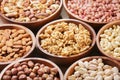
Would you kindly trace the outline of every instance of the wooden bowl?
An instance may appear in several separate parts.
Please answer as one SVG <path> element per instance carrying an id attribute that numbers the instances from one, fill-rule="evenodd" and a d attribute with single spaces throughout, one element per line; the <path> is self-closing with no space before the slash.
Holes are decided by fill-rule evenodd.
<path id="1" fill-rule="evenodd" d="M 66 78 L 69 78 L 67 77 L 71 75 L 75 72 L 74 71 L 75 66 L 77 66 L 79 61 L 91 61 L 92 59 L 96 59 L 101 58 L 103 60 L 104 64 L 107 64 L 111 66 L 114 66 L 118 67 L 119 71 L 120 70 L 120 66 L 119 62 L 118 62 L 107 57 L 99 56 L 90 56 L 92 57 L 87 57 L 79 60 L 75 62 L 69 67 L 65 73 L 64 78 L 64 80 L 69 80 Z"/>
<path id="2" fill-rule="evenodd" d="M 26 32 L 30 34 L 32 41 L 33 41 L 31 49 L 27 52 L 26 52 L 24 56 L 20 58 L 20 59 L 30 56 L 30 55 L 34 49 L 35 47 L 36 42 L 35 44 L 36 40 L 35 42 L 35 37 L 32 31 L 25 27 L 21 25 L 13 24 L 1 24 L 0 27 L 0 29 L 12 29 L 10 28 L 15 29 L 22 29 L 26 31 Z M 7 62 L 0 62 L 0 69 L 2 69 L 7 65 L 13 62 L 14 61 L 9 61 Z"/>
<path id="3" fill-rule="evenodd" d="M 49 22 L 53 20 L 58 18 L 60 15 L 62 8 L 62 0 L 60 0 L 60 6 L 59 7 L 54 13 L 47 17 L 43 19 L 38 21 L 26 22 L 21 22 L 13 20 L 12 20 L 9 18 L 5 16 L 0 12 L 0 17 L 1 15 L 2 19 L 4 19 L 9 22 L 11 22 L 17 24 L 23 25 L 29 28 L 33 28 L 34 29 L 38 27 L 40 27 Z M 2 1 L 3 0 L 0 0 L 0 5 Z"/>
<path id="4" fill-rule="evenodd" d="M 2 80 L 3 74 L 4 76 L 5 71 L 12 68 L 14 64 L 25 61 L 29 61 L 30 60 L 37 63 L 43 64 L 50 67 L 54 67 L 58 69 L 59 75 L 60 80 L 63 80 L 63 74 L 60 68 L 54 63 L 46 59 L 38 58 L 34 58 L 36 57 L 32 58 L 27 58 L 16 61 L 10 64 L 4 69 L 2 71 L 0 74 L 0 80 Z"/>
<path id="5" fill-rule="evenodd" d="M 39 53 L 41 53 L 40 56 L 42 54 L 49 59 L 58 64 L 70 64 L 82 57 L 86 56 L 86 54 L 87 56 L 89 52 L 90 54 L 90 52 L 94 46 L 95 44 L 95 40 L 96 34 L 94 30 L 93 30 L 91 26 L 81 21 L 76 20 L 72 19 L 59 19 L 61 20 L 57 20 L 49 23 L 42 27 L 38 32 L 36 36 L 37 44 L 37 46 L 40 51 Z M 39 34 L 43 32 L 48 26 L 56 23 L 60 23 L 58 22 L 71 22 L 77 24 L 81 24 L 90 32 L 91 36 L 92 42 L 90 46 L 87 50 L 84 51 L 79 54 L 74 55 L 67 57 L 69 56 L 59 56 L 51 54 L 42 48 L 39 41 L 40 41 L 39 36 Z"/>
<path id="6" fill-rule="evenodd" d="M 85 20 L 81 18 L 80 18 L 74 14 L 70 11 L 68 10 L 67 5 L 68 0 L 63 0 L 63 5 L 69 17 L 75 19 L 86 22 L 87 23 L 91 25 L 95 30 L 99 30 L 102 26 L 106 24 L 108 22 L 98 22 Z"/>
<path id="7" fill-rule="evenodd" d="M 114 25 L 120 25 L 120 20 L 116 20 L 118 21 L 114 21 L 107 24 L 100 29 L 97 35 L 96 39 L 96 43 L 99 50 L 102 54 L 113 59 L 120 61 L 120 58 L 114 58 L 116 57 L 111 56 L 104 52 L 100 45 L 100 35 L 103 34 L 104 30 L 105 30 L 113 26 Z"/>

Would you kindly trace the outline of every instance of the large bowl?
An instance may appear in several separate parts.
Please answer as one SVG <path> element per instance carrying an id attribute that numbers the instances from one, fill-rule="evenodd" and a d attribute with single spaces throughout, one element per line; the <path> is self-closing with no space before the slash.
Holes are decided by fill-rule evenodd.
<path id="1" fill-rule="evenodd" d="M 103 61 L 103 63 L 109 65 L 113 67 L 116 66 L 120 71 L 120 66 L 119 62 L 118 62 L 107 57 L 99 56 L 89 56 L 91 57 L 87 57 L 79 60 L 75 62 L 69 67 L 65 73 L 64 78 L 64 80 L 69 80 L 67 79 L 68 77 L 68 76 L 72 75 L 74 72 L 75 65 L 76 67 L 78 64 L 78 62 L 83 61 L 83 62 L 86 61 L 90 61 L 94 59 L 99 59 L 100 57 Z"/>
<path id="2" fill-rule="evenodd" d="M 30 34 L 32 40 L 32 44 L 31 48 L 27 53 L 26 51 L 25 55 L 20 58 L 20 59 L 30 56 L 35 47 L 36 42 L 35 37 L 32 31 L 25 27 L 21 25 L 13 24 L 1 24 L 0 27 L 0 29 L 22 29 L 26 31 L 26 32 Z M 2 69 L 7 65 L 13 62 L 14 61 L 8 61 L 6 62 L 0 62 L 0 69 Z M 18 60 L 17 58 L 16 60 Z"/>
<path id="3" fill-rule="evenodd" d="M 93 47 L 94 47 L 95 43 L 95 40 L 96 34 L 92 27 L 89 25 L 81 21 L 76 20 L 72 19 L 59 19 L 61 20 L 57 20 L 49 23 L 42 27 L 38 32 L 36 36 L 37 44 L 37 46 L 40 52 L 39 51 L 40 54 L 38 55 L 43 55 L 47 58 L 58 64 L 70 64 L 82 57 L 86 56 L 87 55 L 91 52 Z M 85 28 L 86 29 L 90 32 L 92 41 L 90 47 L 86 50 L 78 54 L 73 55 L 68 57 L 69 56 L 60 56 L 54 55 L 48 52 L 42 48 L 39 41 L 40 41 L 39 34 L 43 32 L 47 27 L 48 26 L 56 23 L 60 23 L 58 22 L 71 22 L 77 24 L 82 24 Z"/>
<path id="4" fill-rule="evenodd" d="M 83 21 L 91 25 L 94 29 L 98 31 L 102 26 L 108 23 L 109 22 L 102 22 L 90 21 L 80 18 L 71 12 L 67 7 L 68 0 L 63 0 L 63 5 L 69 17 L 75 19 Z"/>
<path id="5" fill-rule="evenodd" d="M 63 80 L 63 74 L 60 68 L 54 63 L 46 59 L 38 58 L 34 58 L 36 57 L 32 58 L 28 58 L 22 59 L 18 61 L 14 62 L 9 65 L 4 69 L 2 71 L 0 75 L 0 80 L 2 80 L 3 74 L 4 76 L 5 71 L 12 68 L 14 64 L 23 62 L 24 61 L 32 61 L 36 63 L 44 64 L 46 66 L 53 68 L 57 68 L 59 75 L 58 73 L 58 78 L 59 76 L 60 80 Z"/>
<path id="6" fill-rule="evenodd" d="M 0 12 L 0 17 L 1 15 L 3 20 L 4 19 L 9 22 L 11 22 L 17 24 L 25 25 L 26 27 L 36 29 L 34 28 L 40 27 L 49 22 L 53 20 L 58 18 L 60 15 L 62 7 L 62 0 L 60 0 L 60 5 L 58 9 L 52 14 L 45 18 L 37 21 L 25 22 L 21 22 L 13 20 L 12 20 L 9 18 L 5 16 Z M 0 4 L 2 1 L 3 0 L 0 0 Z"/>
<path id="7" fill-rule="evenodd" d="M 120 25 L 120 20 L 116 20 L 118 21 L 114 21 L 107 24 L 100 29 L 97 35 L 96 39 L 96 43 L 99 50 L 102 54 L 113 59 L 120 61 L 120 58 L 113 57 L 112 55 L 109 55 L 105 52 L 104 51 L 101 47 L 100 44 L 100 35 L 103 34 L 104 30 L 105 30 L 113 26 L 114 25 Z"/>

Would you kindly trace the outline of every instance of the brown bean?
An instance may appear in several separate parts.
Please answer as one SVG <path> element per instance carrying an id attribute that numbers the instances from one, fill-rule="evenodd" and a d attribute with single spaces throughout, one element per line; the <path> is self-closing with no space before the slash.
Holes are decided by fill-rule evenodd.
<path id="1" fill-rule="evenodd" d="M 18 80 L 18 77 L 16 76 L 12 76 L 11 80 Z"/>
<path id="2" fill-rule="evenodd" d="M 13 68 L 11 69 L 12 75 L 16 75 L 18 72 L 19 71 L 15 68 Z"/>
<path id="3" fill-rule="evenodd" d="M 3 80 L 11 80 L 11 76 L 5 75 L 3 76 Z"/>
<path id="4" fill-rule="evenodd" d="M 19 80 L 26 80 L 27 78 L 25 74 L 21 74 L 19 77 Z"/>
<path id="5" fill-rule="evenodd" d="M 12 74 L 13 73 L 9 70 L 8 70 L 4 73 L 7 75 L 11 76 Z"/>
<path id="6" fill-rule="evenodd" d="M 30 78 L 34 79 L 36 76 L 36 74 L 32 72 L 31 72 L 29 76 L 30 76 Z"/>
<path id="7" fill-rule="evenodd" d="M 28 61 L 28 66 L 31 68 L 35 67 L 34 66 L 34 62 L 32 61 Z"/>

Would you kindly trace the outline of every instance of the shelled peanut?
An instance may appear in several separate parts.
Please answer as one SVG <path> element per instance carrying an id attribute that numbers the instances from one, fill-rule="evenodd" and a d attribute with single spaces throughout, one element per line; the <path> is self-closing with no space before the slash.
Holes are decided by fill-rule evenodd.
<path id="1" fill-rule="evenodd" d="M 78 63 L 74 68 L 74 73 L 67 77 L 69 78 L 66 80 L 120 80 L 120 73 L 118 68 L 114 66 L 114 67 L 107 64 L 104 64 L 104 61 L 100 58 L 98 59 L 93 59 L 89 61 L 79 61 Z"/>
<path id="2" fill-rule="evenodd" d="M 1 6 L 0 12 L 1 10 L 1 13 L 5 15 L 7 17 L 13 20 L 22 22 L 26 22 L 37 21 L 45 18 L 51 15 L 58 9 L 60 5 L 60 1 L 58 0 L 2 0 L 1 4 L 0 8 Z"/>
<path id="3" fill-rule="evenodd" d="M 119 58 L 120 60 L 120 25 L 114 25 L 109 28 L 104 30 L 104 31 L 100 36 L 100 45 L 103 51 L 107 54 L 116 58 Z"/>
<path id="4" fill-rule="evenodd" d="M 91 34 L 90 33 L 84 26 L 80 24 L 77 24 L 70 22 L 71 23 L 67 22 L 58 22 L 58 23 L 50 25 L 45 28 L 43 32 L 41 32 L 39 36 L 40 38 L 40 44 L 43 49 L 48 51 L 51 55 L 52 54 L 59 56 L 69 56 L 77 54 L 79 54 L 84 51 L 88 49 L 90 46 L 92 42 L 91 38 Z"/>
<path id="5" fill-rule="evenodd" d="M 10 28 L 6 28 L 4 29 L 0 29 L 0 62 L 3 62 L 12 61 L 22 57 L 23 56 L 31 49 L 32 44 L 32 40 L 30 34 L 25 31 L 26 30 L 20 29 Z"/>
<path id="6" fill-rule="evenodd" d="M 58 72 L 57 68 L 53 67 L 46 66 L 46 65 L 39 62 L 35 62 L 31 60 L 27 60 L 29 61 L 24 61 L 14 64 L 10 69 L 6 70 L 3 76 L 2 75 L 2 80 L 60 80 L 59 76 L 59 72 Z"/>
<path id="7" fill-rule="evenodd" d="M 120 20 L 120 0 L 68 0 L 67 2 L 67 6 L 68 10 L 76 16 L 80 18 L 81 19 L 88 21 L 97 22 L 108 22 L 116 20 Z"/>

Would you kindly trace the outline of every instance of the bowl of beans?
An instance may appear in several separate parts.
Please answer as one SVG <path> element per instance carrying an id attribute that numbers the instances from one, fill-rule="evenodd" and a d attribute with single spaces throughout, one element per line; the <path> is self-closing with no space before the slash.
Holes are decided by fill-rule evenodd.
<path id="1" fill-rule="evenodd" d="M 99 51 L 106 56 L 107 56 L 113 59 L 120 61 L 120 20 L 116 21 L 114 21 L 110 23 L 107 24 L 100 29 L 97 35 L 96 41 Z"/>
<path id="2" fill-rule="evenodd" d="M 48 22 L 57 18 L 58 17 L 59 17 L 61 11 L 62 5 L 62 0 L 1 0 L 0 7 L 0 15 L 5 19 L 8 21 L 15 23 L 24 25 L 29 27 L 33 26 L 31 27 L 35 26 L 34 27 L 38 26 L 36 27 L 43 25 Z"/>
<path id="3" fill-rule="evenodd" d="M 14 24 L 3 24 L 1 25 L 0 26 L 0 67 L 2 68 L 7 65 L 16 60 L 30 56 L 30 55 L 34 49 L 35 47 L 35 37 L 33 33 L 27 28 L 23 26 Z"/>
<path id="4" fill-rule="evenodd" d="M 119 62 L 117 62 L 107 57 L 99 56 L 90 56 L 92 57 L 87 57 L 79 60 L 74 63 L 69 67 L 65 73 L 64 80 L 120 80 L 120 67 Z"/>
<path id="5" fill-rule="evenodd" d="M 54 63 L 48 60 L 40 58 L 25 58 L 27 59 L 22 59 L 13 63 L 9 65 L 1 72 L 0 76 L 0 80 L 63 80 L 63 76 L 62 72 L 58 66 Z"/>
<path id="6" fill-rule="evenodd" d="M 57 20 L 49 23 L 42 27 L 38 32 L 36 36 L 38 51 L 39 49 L 42 55 L 55 62 L 56 63 L 60 64 L 71 63 L 80 58 L 86 55 L 91 51 L 95 44 L 95 38 L 96 34 L 94 30 L 93 29 L 92 27 L 87 24 L 83 22 L 77 20 L 71 19 L 59 19 L 61 20 Z"/>
<path id="7" fill-rule="evenodd" d="M 101 26 L 109 22 L 116 20 L 120 20 L 120 13 L 119 8 L 120 10 L 119 3 L 120 5 L 120 0 L 63 0 L 63 3 L 64 7 L 68 14 L 70 18 L 73 18 L 84 21 L 92 25 L 92 27 L 103 27 Z"/>

